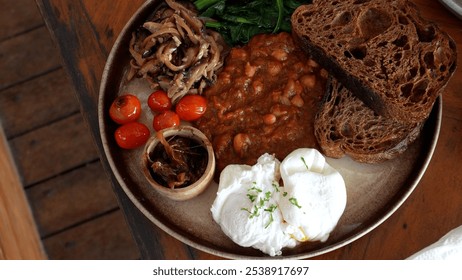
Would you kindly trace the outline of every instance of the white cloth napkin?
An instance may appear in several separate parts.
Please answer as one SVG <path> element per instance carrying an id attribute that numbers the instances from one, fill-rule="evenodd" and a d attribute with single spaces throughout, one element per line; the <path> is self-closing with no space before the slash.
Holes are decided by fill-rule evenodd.
<path id="1" fill-rule="evenodd" d="M 449 232 L 436 242 L 409 257 L 408 260 L 462 260 L 462 225 Z"/>

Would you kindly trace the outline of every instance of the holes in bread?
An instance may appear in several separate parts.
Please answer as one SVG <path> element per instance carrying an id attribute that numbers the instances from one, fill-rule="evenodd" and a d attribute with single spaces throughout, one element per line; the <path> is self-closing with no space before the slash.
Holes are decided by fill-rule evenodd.
<path id="1" fill-rule="evenodd" d="M 432 42 L 436 35 L 435 29 L 434 26 L 430 25 L 425 26 L 425 27 L 417 25 L 416 24 L 417 30 L 417 34 L 420 42 Z"/>
<path id="2" fill-rule="evenodd" d="M 437 68 L 435 66 L 434 56 L 432 52 L 427 52 L 424 56 L 424 61 L 427 66 L 427 68 L 433 69 Z"/>
<path id="3" fill-rule="evenodd" d="M 425 67 L 421 65 L 419 69 L 419 75 L 422 76 L 426 73 L 426 68 Z"/>
<path id="4" fill-rule="evenodd" d="M 344 56 L 348 58 L 352 58 L 352 54 L 348 51 L 344 51 Z"/>
<path id="5" fill-rule="evenodd" d="M 404 16 L 403 15 L 399 15 L 398 17 L 398 21 L 401 25 L 405 25 L 409 24 L 409 20 Z"/>
<path id="6" fill-rule="evenodd" d="M 401 95 L 402 97 L 407 98 L 411 95 L 413 87 L 413 85 L 412 83 L 409 83 L 405 84 L 400 87 Z"/>
<path id="7" fill-rule="evenodd" d="M 409 80 L 415 77 L 416 76 L 418 71 L 417 67 L 412 67 L 409 71 L 409 75 L 410 75 L 408 79 Z"/>
<path id="8" fill-rule="evenodd" d="M 405 35 L 402 36 L 392 42 L 395 46 L 402 48 L 402 47 L 406 46 L 406 45 L 408 42 L 408 37 Z"/>
<path id="9" fill-rule="evenodd" d="M 310 19 L 311 17 L 314 13 L 314 11 L 303 11 L 301 15 L 299 17 L 298 15 L 297 22 L 299 24 L 304 24 L 304 19 Z"/>
<path id="10" fill-rule="evenodd" d="M 336 131 L 332 131 L 329 133 L 329 137 L 333 142 L 334 140 L 334 142 L 339 140 L 343 138 L 341 135 L 339 135 Z"/>
<path id="11" fill-rule="evenodd" d="M 354 4 L 356 5 L 357 4 L 363 4 L 368 2 L 371 0 L 357 0 L 352 3 Z"/>
<path id="12" fill-rule="evenodd" d="M 358 46 L 353 48 L 352 47 L 349 51 L 345 51 L 344 54 L 347 58 L 352 58 L 359 59 L 361 60 L 365 58 L 367 54 L 367 48 L 364 46 Z"/>
<path id="13" fill-rule="evenodd" d="M 426 96 L 428 87 L 428 81 L 426 80 L 421 80 L 416 83 L 408 83 L 400 87 L 401 92 L 401 96 L 407 99 L 409 99 L 409 103 L 412 104 L 419 102 Z"/>
<path id="14" fill-rule="evenodd" d="M 410 101 L 414 103 L 420 102 L 425 95 L 426 95 L 428 86 L 428 81 L 426 80 L 421 80 L 415 84 L 412 91 L 412 95 L 410 97 Z"/>
<path id="15" fill-rule="evenodd" d="M 379 43 L 378 42 L 377 47 L 381 48 L 386 46 L 388 43 L 387 41 L 383 41 Z"/>

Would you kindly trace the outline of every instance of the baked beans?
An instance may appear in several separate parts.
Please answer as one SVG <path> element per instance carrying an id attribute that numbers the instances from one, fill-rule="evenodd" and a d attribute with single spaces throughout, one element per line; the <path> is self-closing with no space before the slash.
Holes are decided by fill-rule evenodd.
<path id="1" fill-rule="evenodd" d="M 208 108 L 204 116 L 193 124 L 207 135 L 213 144 L 216 156 L 217 168 L 220 172 L 228 164 L 254 164 L 260 155 L 264 153 L 271 153 L 281 160 L 294 149 L 302 147 L 317 147 L 313 128 L 313 124 L 318 104 L 324 94 L 325 84 L 325 78 L 319 66 L 295 45 L 290 34 L 286 33 L 278 34 L 263 34 L 254 36 L 246 46 L 233 48 L 225 61 L 225 65 L 218 77 L 217 82 L 206 90 L 204 94 L 208 100 Z"/>

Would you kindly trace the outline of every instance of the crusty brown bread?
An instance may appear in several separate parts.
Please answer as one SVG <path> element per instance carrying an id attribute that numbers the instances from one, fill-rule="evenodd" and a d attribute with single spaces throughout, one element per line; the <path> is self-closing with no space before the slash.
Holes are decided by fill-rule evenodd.
<path id="1" fill-rule="evenodd" d="M 330 77 L 327 86 L 326 93 L 319 111 L 316 116 L 314 125 L 316 137 L 319 145 L 326 156 L 336 158 L 340 158 L 346 155 L 359 162 L 375 163 L 394 158 L 406 150 L 409 144 L 413 142 L 419 135 L 422 127 L 422 123 L 400 123 L 389 118 L 378 115 L 334 78 Z"/>
<path id="2" fill-rule="evenodd" d="M 308 53 L 320 64 L 376 112 L 381 115 L 390 117 L 400 122 L 420 123 L 427 118 L 437 97 L 443 90 L 456 67 L 456 46 L 452 39 L 435 25 L 421 18 L 415 5 L 406 0 L 341 0 L 337 1 L 314 1 L 314 4 L 299 6 L 292 15 L 292 28 L 294 36 Z"/>

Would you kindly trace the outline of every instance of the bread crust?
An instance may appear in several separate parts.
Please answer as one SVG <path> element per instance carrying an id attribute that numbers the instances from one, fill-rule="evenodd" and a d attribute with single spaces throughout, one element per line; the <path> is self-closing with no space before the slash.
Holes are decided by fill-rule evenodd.
<path id="1" fill-rule="evenodd" d="M 428 117 L 436 99 L 442 92 L 456 68 L 457 53 L 454 41 L 434 24 L 423 19 L 414 4 L 406 0 L 346 0 L 342 1 L 315 1 L 310 5 L 303 5 L 296 9 L 292 16 L 292 34 L 305 51 L 311 55 L 320 65 L 326 69 L 339 81 L 379 115 L 389 117 L 401 123 L 420 123 Z"/>

